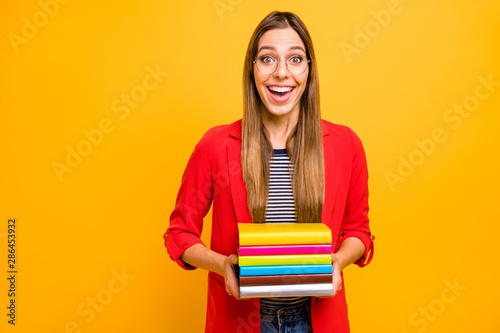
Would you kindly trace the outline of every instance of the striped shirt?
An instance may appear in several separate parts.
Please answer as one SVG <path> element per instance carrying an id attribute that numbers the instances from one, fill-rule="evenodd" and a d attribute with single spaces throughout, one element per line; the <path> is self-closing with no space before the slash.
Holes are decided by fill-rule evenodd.
<path id="1" fill-rule="evenodd" d="M 270 164 L 270 170 L 269 193 L 268 203 L 266 215 L 266 223 L 277 222 L 296 222 L 295 213 L 295 207 L 291 183 L 290 173 L 293 172 L 293 167 L 287 154 L 285 149 L 275 149 Z"/>
<path id="2" fill-rule="evenodd" d="M 273 223 L 296 222 L 295 207 L 291 183 L 291 179 L 290 174 L 293 173 L 293 167 L 285 149 L 274 149 L 270 164 L 270 170 L 269 193 L 268 203 L 266 215 L 266 223 Z M 271 297 L 261 298 L 261 307 L 268 308 L 295 306 L 310 301 L 310 297 L 297 296 L 299 297 Z"/>

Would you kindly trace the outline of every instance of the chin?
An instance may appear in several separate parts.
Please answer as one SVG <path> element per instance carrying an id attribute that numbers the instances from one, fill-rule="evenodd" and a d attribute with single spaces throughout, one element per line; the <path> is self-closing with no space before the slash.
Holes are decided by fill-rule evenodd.
<path id="1" fill-rule="evenodd" d="M 268 107 L 264 105 L 264 112 L 268 113 L 270 115 L 278 117 L 284 116 L 292 114 L 293 109 L 292 106 L 281 107 L 277 107 L 273 106 Z"/>

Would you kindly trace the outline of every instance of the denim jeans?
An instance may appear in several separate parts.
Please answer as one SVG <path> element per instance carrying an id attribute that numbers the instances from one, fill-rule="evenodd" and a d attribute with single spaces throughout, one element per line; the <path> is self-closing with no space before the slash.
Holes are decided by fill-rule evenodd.
<path id="1" fill-rule="evenodd" d="M 271 310 L 261 309 L 261 333 L 313 333 L 312 328 L 310 312 L 310 305 L 297 305 L 299 306 L 280 308 Z"/>

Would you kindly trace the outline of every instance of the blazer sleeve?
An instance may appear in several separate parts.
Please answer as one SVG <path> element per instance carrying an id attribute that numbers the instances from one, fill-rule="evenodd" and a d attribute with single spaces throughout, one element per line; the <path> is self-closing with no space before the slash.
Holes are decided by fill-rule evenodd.
<path id="1" fill-rule="evenodd" d="M 373 257 L 374 249 L 374 242 L 375 237 L 371 233 L 369 226 L 369 222 L 368 213 L 369 209 L 368 200 L 368 174 L 366 157 L 365 152 L 360 139 L 350 128 L 349 130 L 351 138 L 353 156 L 351 173 L 346 204 L 345 217 L 342 236 L 342 240 L 351 237 L 357 237 L 362 241 L 365 247 L 365 251 L 362 257 L 354 263 L 360 267 L 363 267 L 370 263 Z"/>
<path id="2" fill-rule="evenodd" d="M 200 238 L 203 227 L 203 219 L 210 209 L 213 197 L 213 189 L 211 173 L 211 162 L 214 127 L 206 132 L 195 148 L 188 162 L 182 177 L 180 188 L 177 197 L 175 207 L 170 216 L 170 223 L 164 235 L 164 240 L 166 248 L 170 258 L 186 270 L 192 270 L 197 268 L 179 259 L 186 249 L 195 244 L 200 244 L 205 245 Z"/>

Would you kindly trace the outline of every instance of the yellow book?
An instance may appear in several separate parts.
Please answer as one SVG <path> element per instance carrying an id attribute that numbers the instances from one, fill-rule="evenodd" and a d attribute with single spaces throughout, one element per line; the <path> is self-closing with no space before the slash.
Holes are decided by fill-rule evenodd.
<path id="1" fill-rule="evenodd" d="M 307 244 L 327 244 L 332 242 L 331 230 L 324 223 L 238 223 L 239 233 L 239 246 L 252 245 L 264 245 Z"/>
<path id="2" fill-rule="evenodd" d="M 331 264 L 331 254 L 312 254 L 308 255 L 280 255 L 258 256 L 239 256 L 239 266 L 253 266 L 276 265 L 299 265 L 322 264 Z"/>

